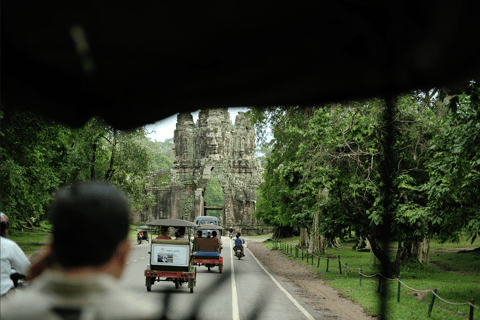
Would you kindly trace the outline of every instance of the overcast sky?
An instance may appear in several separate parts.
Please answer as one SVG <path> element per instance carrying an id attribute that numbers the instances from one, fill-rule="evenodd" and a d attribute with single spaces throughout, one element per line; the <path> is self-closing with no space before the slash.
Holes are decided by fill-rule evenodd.
<path id="1" fill-rule="evenodd" d="M 173 138 L 178 114 L 175 115 L 157 122 L 153 124 L 145 125 L 146 129 L 151 133 L 147 135 L 151 140 L 156 141 L 154 140 L 163 142 L 166 139 Z M 244 112 L 248 111 L 248 107 L 233 107 L 228 109 L 230 115 L 230 119 L 234 125 L 235 118 L 238 112 Z M 197 121 L 200 109 L 192 113 L 194 122 Z"/>

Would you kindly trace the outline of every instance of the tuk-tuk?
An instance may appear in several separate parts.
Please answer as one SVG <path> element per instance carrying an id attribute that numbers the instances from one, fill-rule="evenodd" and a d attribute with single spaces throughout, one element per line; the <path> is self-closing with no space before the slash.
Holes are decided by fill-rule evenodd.
<path id="1" fill-rule="evenodd" d="M 137 243 L 140 244 L 142 243 L 142 240 L 147 240 L 145 241 L 149 242 L 148 231 L 150 228 L 147 226 L 140 226 L 142 227 L 137 227 Z"/>
<path id="2" fill-rule="evenodd" d="M 185 220 L 175 219 L 159 219 L 146 224 L 153 228 L 150 255 L 150 260 L 145 271 L 146 283 L 147 291 L 151 291 L 151 286 L 157 281 L 173 281 L 177 289 L 184 283 L 188 282 L 188 287 L 193 294 L 196 283 L 196 268 L 193 262 L 193 256 L 191 250 L 190 241 L 191 231 L 195 226 L 195 224 Z M 160 234 L 160 227 L 185 227 L 186 231 L 186 240 L 173 240 L 168 237 L 161 237 L 164 239 L 156 239 L 154 234 Z"/>
<path id="3" fill-rule="evenodd" d="M 222 273 L 223 267 L 223 257 L 221 257 L 221 251 L 222 247 L 221 242 L 221 230 L 223 230 L 222 226 L 210 225 L 202 225 L 195 228 L 196 233 L 194 243 L 194 265 L 199 266 L 205 265 L 209 272 L 211 268 L 218 266 L 220 274 Z M 214 231 L 219 236 L 213 237 Z M 200 230 L 201 236 L 199 233 Z"/>

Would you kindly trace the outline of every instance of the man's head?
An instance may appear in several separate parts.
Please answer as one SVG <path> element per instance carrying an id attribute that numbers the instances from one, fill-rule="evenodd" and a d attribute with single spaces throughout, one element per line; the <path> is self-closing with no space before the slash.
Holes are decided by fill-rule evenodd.
<path id="1" fill-rule="evenodd" d="M 9 227 L 8 217 L 2 212 L 0 212 L 0 236 L 5 237 L 7 236 Z"/>
<path id="2" fill-rule="evenodd" d="M 239 238 L 240 237 L 240 233 L 237 233 L 236 236 L 236 238 Z"/>
<path id="3" fill-rule="evenodd" d="M 207 232 L 207 238 L 210 238 L 211 236 L 211 232 Z"/>
<path id="4" fill-rule="evenodd" d="M 217 236 L 217 232 L 215 231 L 213 231 L 212 234 L 213 237 L 216 237 Z"/>
<path id="5" fill-rule="evenodd" d="M 63 187 L 57 191 L 54 202 L 51 208 L 51 217 L 53 224 L 53 230 L 52 251 L 54 260 L 65 268 L 77 268 L 90 266 L 94 267 L 103 265 L 111 260 L 114 255 L 118 253 L 118 247 L 125 245 L 129 227 L 129 206 L 125 197 L 117 190 L 105 182 L 90 182 L 75 185 L 71 187 Z M 125 251 L 129 251 L 127 246 Z"/>
<path id="6" fill-rule="evenodd" d="M 202 231 L 200 230 L 197 231 L 197 236 L 200 237 L 202 237 Z"/>
<path id="7" fill-rule="evenodd" d="M 168 227 L 164 226 L 162 226 L 160 232 L 163 236 L 166 236 L 168 232 Z"/>
<path id="8" fill-rule="evenodd" d="M 183 237 L 185 234 L 185 227 L 179 227 L 178 230 L 179 237 Z"/>

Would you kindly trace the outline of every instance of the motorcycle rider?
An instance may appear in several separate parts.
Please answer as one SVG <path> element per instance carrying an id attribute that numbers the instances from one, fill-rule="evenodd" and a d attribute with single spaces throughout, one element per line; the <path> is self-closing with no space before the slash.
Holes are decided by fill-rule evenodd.
<path id="1" fill-rule="evenodd" d="M 0 250 L 1 266 L 0 291 L 0 296 L 3 297 L 9 295 L 15 291 L 14 281 L 10 278 L 12 267 L 16 269 L 18 273 L 24 275 L 28 274 L 31 264 L 21 248 L 13 241 L 7 238 L 9 227 L 8 217 L 2 212 L 0 212 L 0 242 L 1 246 Z"/>
<path id="2" fill-rule="evenodd" d="M 232 238 L 233 236 L 233 231 L 234 231 L 232 227 L 230 227 L 228 231 L 229 231 L 229 237 Z"/>
<path id="3" fill-rule="evenodd" d="M 240 237 L 240 233 L 237 233 L 235 241 L 235 245 L 233 249 L 235 251 L 237 247 L 241 248 L 242 252 L 242 256 L 246 256 L 244 254 L 244 249 L 243 244 L 245 243 L 244 239 L 241 239 Z"/>

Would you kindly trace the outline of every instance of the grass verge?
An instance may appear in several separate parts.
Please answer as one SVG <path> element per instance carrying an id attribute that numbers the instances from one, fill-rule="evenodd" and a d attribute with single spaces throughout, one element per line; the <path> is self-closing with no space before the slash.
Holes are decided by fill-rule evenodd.
<path id="1" fill-rule="evenodd" d="M 28 257 L 29 256 L 33 255 L 37 250 L 41 249 L 44 245 L 48 243 L 52 230 L 52 226 L 48 224 L 42 222 L 40 228 L 34 228 L 33 230 L 29 230 L 19 231 L 13 230 L 9 233 L 8 238 L 16 242 Z"/>
<path id="2" fill-rule="evenodd" d="M 359 272 L 360 264 L 364 275 L 373 275 L 380 271 L 379 266 L 373 266 L 369 252 L 357 252 L 349 248 L 329 249 L 327 253 L 330 257 L 328 273 L 326 270 L 327 262 L 326 257 L 322 257 L 318 268 L 318 260 L 309 256 L 308 263 L 313 271 L 317 271 L 319 278 L 326 280 L 328 285 L 334 288 L 343 296 L 364 307 L 369 315 L 374 316 L 380 314 L 380 296 L 378 292 L 378 277 L 368 278 L 363 277 L 361 287 Z M 469 271 L 471 275 L 458 274 L 439 269 L 432 266 L 411 261 L 403 265 L 401 269 L 401 281 L 410 287 L 419 290 L 430 290 L 437 289 L 437 294 L 442 298 L 453 303 L 463 303 L 475 299 L 476 305 L 480 305 L 480 265 L 475 262 L 480 255 L 480 253 L 470 253 L 477 255 L 468 257 L 469 253 L 454 253 L 465 261 L 461 264 L 452 263 L 461 271 Z M 390 319 L 468 319 L 469 305 L 457 306 L 448 304 L 436 298 L 430 318 L 428 316 L 428 309 L 433 293 L 422 293 L 411 290 L 402 285 L 400 287 L 400 302 L 397 302 L 398 281 L 384 281 L 380 289 L 386 296 L 388 314 Z M 306 249 L 302 260 L 300 250 L 297 259 L 295 249 L 292 250 L 293 257 L 285 256 L 301 264 L 307 264 Z M 474 319 L 480 319 L 480 310 L 475 310 Z M 274 244 L 271 242 L 265 242 L 266 247 L 271 248 Z M 339 269 L 338 256 L 340 256 L 342 273 Z M 345 278 L 345 263 L 347 267 L 347 275 Z M 440 253 L 438 257 L 442 257 L 445 253 Z"/>

